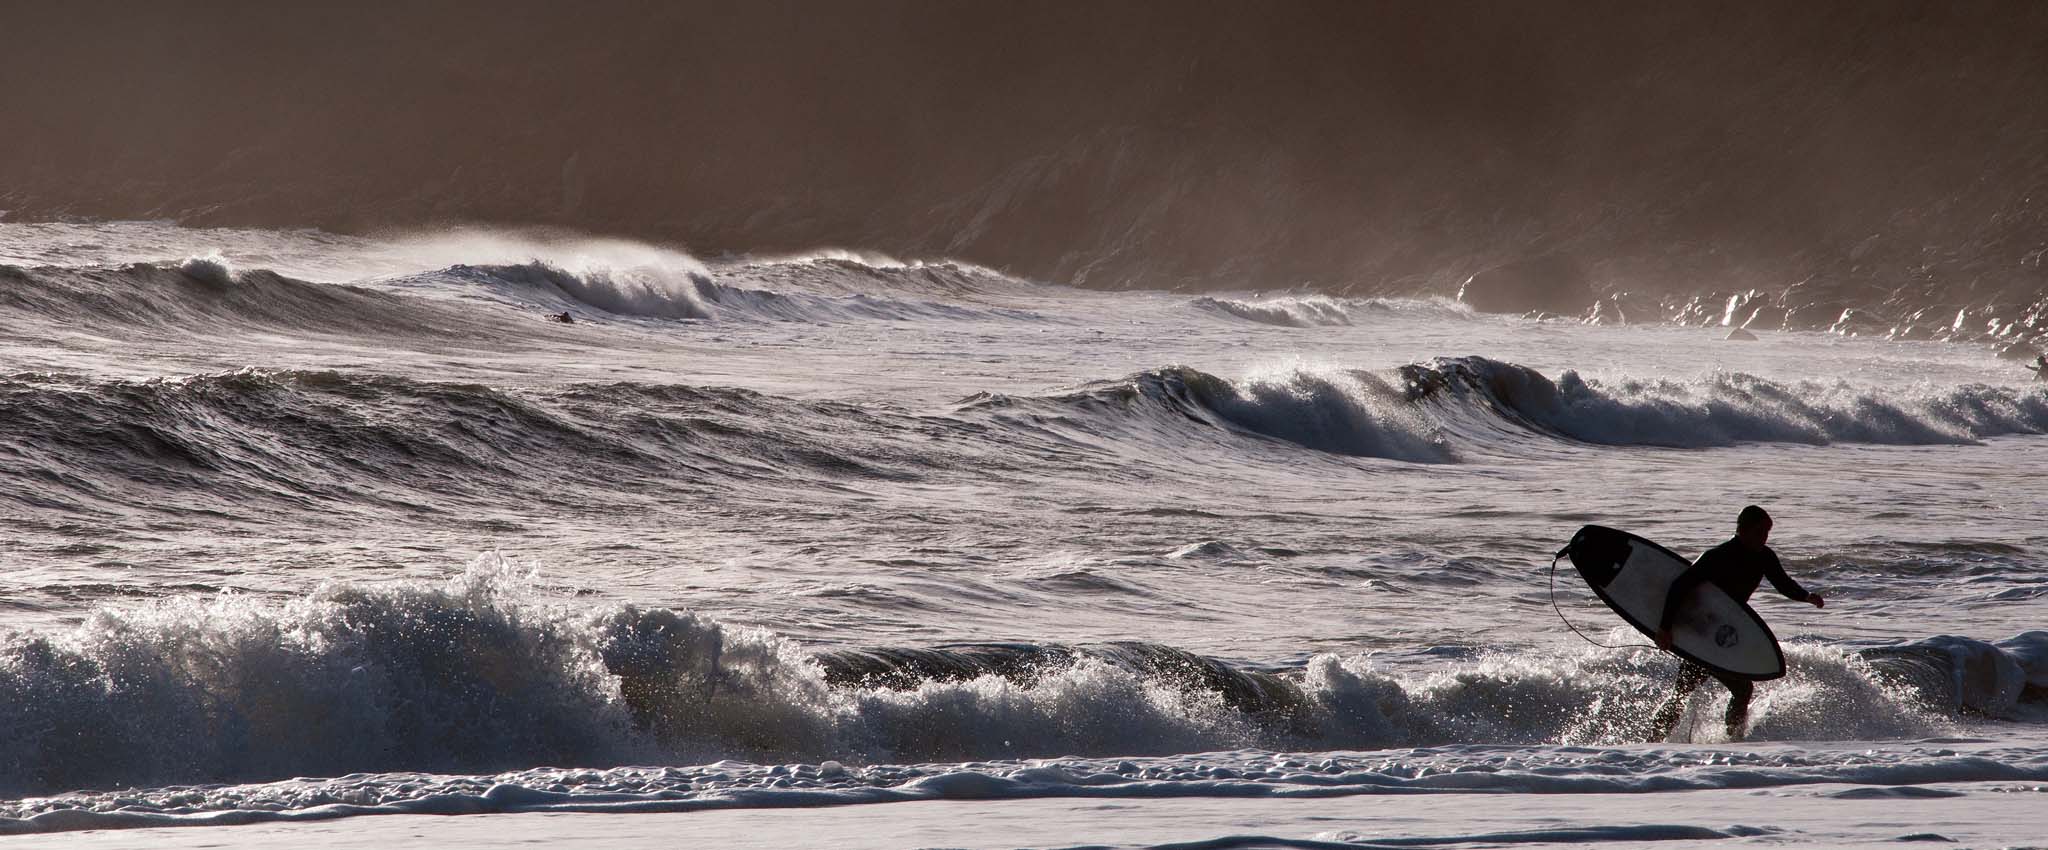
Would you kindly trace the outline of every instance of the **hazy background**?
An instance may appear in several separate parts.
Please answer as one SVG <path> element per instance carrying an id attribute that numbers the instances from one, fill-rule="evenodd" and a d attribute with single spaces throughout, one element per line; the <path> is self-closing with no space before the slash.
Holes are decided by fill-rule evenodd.
<path id="1" fill-rule="evenodd" d="M 1023 275 L 1096 287 L 1315 287 L 1335 291 L 1448 291 L 1474 270 L 1539 256 L 1580 270 L 1599 287 L 1656 291 L 1783 286 L 1809 277 L 1865 301 L 1911 290 L 1932 301 L 2039 297 L 2048 214 L 2048 4 L 2028 2 L 1063 2 L 1019 4 L 862 0 L 856 2 L 4 4 L 8 48 L 0 67 L 0 204 L 10 219 L 167 217 L 195 224 L 364 230 L 459 221 L 549 225 L 678 242 L 701 254 L 832 246 L 968 259 Z"/>

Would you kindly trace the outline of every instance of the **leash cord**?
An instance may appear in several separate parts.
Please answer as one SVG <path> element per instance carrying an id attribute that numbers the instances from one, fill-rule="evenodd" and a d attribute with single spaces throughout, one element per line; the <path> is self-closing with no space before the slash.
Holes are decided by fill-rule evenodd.
<path id="1" fill-rule="evenodd" d="M 1555 579 L 1557 564 L 1570 549 L 1559 552 L 1550 564 L 1549 577 L 1549 598 L 1554 611 L 1569 630 L 1586 642 L 1597 647 L 1612 649 L 1631 648 L 1642 648 L 1659 649 L 1653 644 L 1633 643 L 1610 645 L 1592 639 L 1576 628 L 1563 613 L 1556 600 L 1555 587 Z"/>

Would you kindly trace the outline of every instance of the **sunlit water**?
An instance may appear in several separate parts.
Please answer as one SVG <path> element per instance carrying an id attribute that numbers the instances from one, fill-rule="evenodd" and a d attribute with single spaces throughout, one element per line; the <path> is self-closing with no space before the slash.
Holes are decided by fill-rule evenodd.
<path id="1" fill-rule="evenodd" d="M 627 242 L 472 231 L 384 238 L 80 224 L 0 227 L 0 467 L 8 475 L 4 665 L 0 665 L 0 776 L 19 830 L 387 811 L 659 810 L 966 797 L 1614 790 L 2048 780 L 2039 734 L 2048 615 L 2048 390 L 1985 347 L 1786 333 L 1741 343 L 1698 328 L 1607 326 L 1474 314 L 1453 303 L 1272 294 L 1098 293 L 1022 281 L 979 267 L 827 252 L 802 257 L 707 260 Z M 1761 593 L 1753 602 L 1789 646 L 1790 676 L 1760 687 L 1751 738 L 1701 767 L 1693 749 L 1644 747 L 1641 721 L 1674 670 L 1657 652 L 1589 647 L 1559 617 L 1608 644 L 1640 643 L 1562 567 L 1553 608 L 1548 559 L 1582 523 L 1622 526 L 1690 555 L 1725 538 L 1749 502 L 1776 515 L 1774 543 L 1794 577 L 1830 600 L 1821 611 Z M 934 681 L 849 680 L 858 670 L 907 669 L 904 652 L 967 641 L 1056 656 L 1025 671 L 971 672 Z M 1716 741 L 1708 722 L 1682 728 L 1679 740 Z M 1225 663 L 1177 669 L 1181 652 Z M 1709 687 L 1692 715 L 1718 716 Z"/>

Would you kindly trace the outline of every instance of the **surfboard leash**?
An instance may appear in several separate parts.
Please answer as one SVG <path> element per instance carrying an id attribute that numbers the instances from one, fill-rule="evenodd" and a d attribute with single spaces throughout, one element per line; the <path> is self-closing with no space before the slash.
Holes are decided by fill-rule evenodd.
<path id="1" fill-rule="evenodd" d="M 1570 551 L 1568 546 L 1556 554 L 1550 564 L 1549 575 L 1549 598 L 1554 611 L 1567 628 L 1586 642 L 1597 647 L 1612 649 L 1631 648 L 1640 648 L 1661 649 L 1653 644 L 1630 643 L 1613 645 L 1602 643 L 1592 639 L 1576 628 L 1563 613 L 1556 600 L 1555 591 L 1555 579 L 1557 564 Z"/>

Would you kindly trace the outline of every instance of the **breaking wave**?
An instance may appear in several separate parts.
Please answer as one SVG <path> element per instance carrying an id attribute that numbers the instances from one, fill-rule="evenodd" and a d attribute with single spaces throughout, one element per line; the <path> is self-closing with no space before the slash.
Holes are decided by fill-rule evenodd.
<path id="1" fill-rule="evenodd" d="M 536 599 L 527 573 L 489 559 L 445 584 L 329 585 L 303 598 L 272 602 L 234 596 L 171 599 L 129 608 L 102 608 L 68 633 L 12 633 L 0 642 L 0 783 L 14 795 L 77 788 L 250 781 L 365 772 L 477 773 L 541 764 L 709 763 L 719 760 L 902 763 L 1073 756 L 1135 756 L 1257 748 L 1331 750 L 1474 744 L 1605 744 L 1643 740 L 1643 723 L 1675 672 L 1667 656 L 1621 652 L 1498 655 L 1422 673 L 1384 670 L 1364 656 L 1318 655 L 1293 672 L 1254 672 L 1157 644 L 1013 645 L 811 652 L 770 632 L 725 625 L 685 611 L 631 607 L 572 608 Z M 1997 645 L 1954 638 L 1855 652 L 1820 646 L 1789 646 L 1789 677 L 1760 687 L 1751 736 L 1768 740 L 1867 740 L 1932 735 L 1955 710 L 2002 717 L 2041 697 L 2048 633 L 2034 632 Z M 1692 711 L 1712 713 L 1715 695 L 1702 693 Z M 1925 675 L 1887 671 L 1903 661 Z"/>
<path id="2" fill-rule="evenodd" d="M 1592 382 L 1569 370 L 1554 380 L 1525 366 L 1475 357 L 1441 359 L 1387 371 L 1295 368 L 1233 381 L 1183 366 L 1157 369 L 1041 397 L 977 395 L 963 401 L 963 410 L 1027 413 L 1029 420 L 1096 435 L 1113 433 L 1146 438 L 1163 430 L 1232 433 L 1275 440 L 1336 454 L 1420 462 L 1451 462 L 1468 452 L 1513 452 L 1556 441 L 1613 446 L 1708 448 L 1756 442 L 1807 444 L 1961 445 L 1994 436 L 2048 433 L 2048 390 L 1986 385 L 1883 391 L 1839 382 L 1779 382 L 1734 372 L 1691 381 L 1626 379 Z M 1146 422 L 1150 430 L 1128 428 L 1135 421 Z"/>

